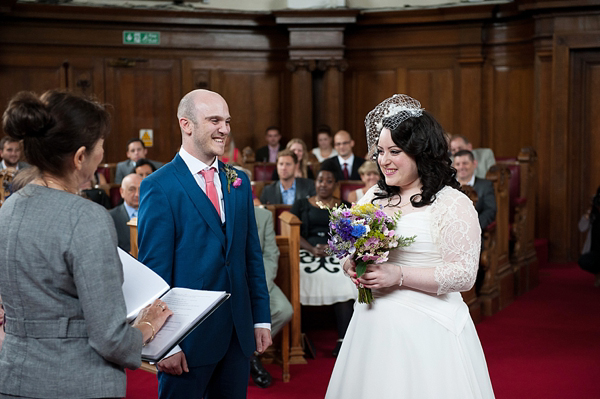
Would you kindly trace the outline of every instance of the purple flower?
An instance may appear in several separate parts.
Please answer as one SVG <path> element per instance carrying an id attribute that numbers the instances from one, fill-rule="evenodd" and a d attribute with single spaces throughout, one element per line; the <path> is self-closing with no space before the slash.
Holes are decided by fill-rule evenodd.
<path id="1" fill-rule="evenodd" d="M 233 187 L 235 188 L 238 188 L 242 183 L 242 179 L 238 177 L 238 179 L 237 177 L 233 183 Z"/>

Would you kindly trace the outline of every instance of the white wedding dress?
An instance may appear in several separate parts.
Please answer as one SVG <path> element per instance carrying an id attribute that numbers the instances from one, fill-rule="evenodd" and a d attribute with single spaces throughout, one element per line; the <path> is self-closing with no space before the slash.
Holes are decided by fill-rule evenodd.
<path id="1" fill-rule="evenodd" d="M 416 241 L 408 247 L 390 251 L 390 263 L 422 269 L 424 278 L 430 277 L 432 284 L 437 284 L 437 295 L 404 287 L 393 287 L 373 291 L 375 301 L 371 306 L 357 303 L 332 374 L 326 395 L 327 399 L 389 398 L 446 399 L 494 398 L 493 392 L 483 351 L 467 307 L 458 291 L 468 289 L 474 282 L 478 262 L 480 243 L 477 215 L 469 199 L 457 190 L 445 186 L 438 194 L 432 205 L 402 216 L 397 227 L 397 234 L 404 236 L 416 235 Z M 373 186 L 360 202 L 370 202 L 375 191 Z"/>

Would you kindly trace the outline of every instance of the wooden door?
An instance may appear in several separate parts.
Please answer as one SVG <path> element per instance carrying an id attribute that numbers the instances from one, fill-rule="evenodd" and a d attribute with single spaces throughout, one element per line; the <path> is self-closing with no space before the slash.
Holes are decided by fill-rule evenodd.
<path id="1" fill-rule="evenodd" d="M 590 206 L 592 197 L 600 185 L 600 49 L 573 51 L 571 55 L 572 62 L 570 99 L 571 97 L 570 124 L 571 128 L 569 144 L 569 154 L 571 169 L 569 175 L 571 196 L 573 195 L 572 207 L 573 211 L 570 216 L 571 224 L 570 228 L 576 229 L 579 218 Z M 585 239 L 585 234 L 572 234 L 570 251 L 571 259 L 577 259 Z"/>
<path id="2" fill-rule="evenodd" d="M 112 105 L 112 133 L 105 145 L 106 158 L 107 162 L 118 162 L 126 159 L 126 149 L 127 143 L 131 138 L 138 137 L 141 129 L 153 129 L 153 146 L 148 148 L 148 158 L 163 162 L 169 162 L 179 149 L 181 145 L 181 136 L 176 117 L 178 103 L 181 98 L 181 77 L 179 61 L 168 59 L 120 59 L 105 59 L 105 92 L 106 102 Z"/>

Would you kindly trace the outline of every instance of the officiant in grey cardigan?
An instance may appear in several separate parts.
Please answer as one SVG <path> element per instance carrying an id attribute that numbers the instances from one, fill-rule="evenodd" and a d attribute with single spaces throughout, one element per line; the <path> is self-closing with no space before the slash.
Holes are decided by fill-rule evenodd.
<path id="1" fill-rule="evenodd" d="M 53 398 L 57 399 L 123 397 L 126 393 L 125 367 L 135 369 L 141 365 L 142 345 L 152 339 L 172 313 L 160 299 L 143 310 L 131 327 L 126 320 L 126 307 L 121 289 L 123 273 L 116 246 L 117 239 L 112 220 L 104 208 L 76 194 L 82 183 L 90 180 L 103 156 L 103 142 L 109 130 L 109 114 L 100 104 L 70 93 L 50 91 L 39 97 L 33 93 L 21 92 L 11 100 L 3 116 L 3 129 L 8 135 L 24 142 L 25 156 L 32 166 L 17 176 L 28 183 L 8 199 L 0 209 L 0 291 L 5 313 L 5 337 L 0 354 L 0 397 Z"/>

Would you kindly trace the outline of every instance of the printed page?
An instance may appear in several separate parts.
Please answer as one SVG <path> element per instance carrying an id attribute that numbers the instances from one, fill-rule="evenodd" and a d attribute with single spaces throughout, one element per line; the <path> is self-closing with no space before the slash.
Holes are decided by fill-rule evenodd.
<path id="1" fill-rule="evenodd" d="M 131 322 L 143 308 L 164 294 L 170 287 L 160 276 L 126 252 L 118 247 L 118 253 L 123 266 L 124 280 L 122 288 L 126 304 L 127 312 L 127 321 Z"/>
<path id="2" fill-rule="evenodd" d="M 173 315 L 169 318 L 162 328 L 156 335 L 154 339 L 143 348 L 142 355 L 145 360 L 159 360 L 161 354 L 165 354 L 173 346 L 181 340 L 189 331 L 197 326 L 202 319 L 206 317 L 228 297 L 227 292 L 197 290 L 177 287 L 172 289 L 161 298 L 168 306 L 173 311 Z"/>

